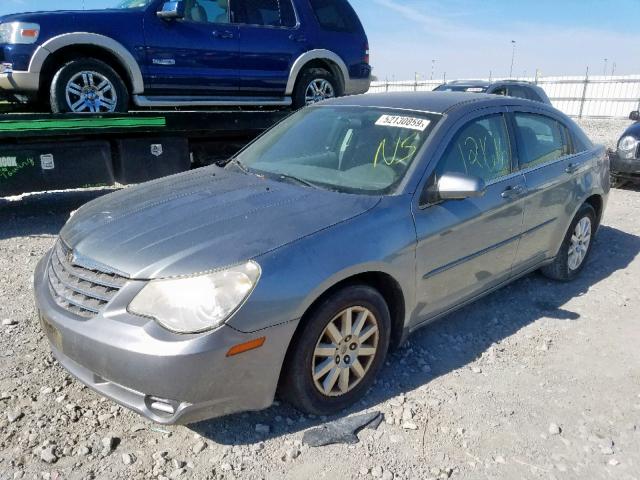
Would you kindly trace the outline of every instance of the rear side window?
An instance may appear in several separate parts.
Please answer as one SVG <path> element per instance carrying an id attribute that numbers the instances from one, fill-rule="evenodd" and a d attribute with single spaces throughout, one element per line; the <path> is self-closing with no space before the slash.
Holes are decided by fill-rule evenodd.
<path id="1" fill-rule="evenodd" d="M 508 86 L 508 95 L 514 97 L 520 98 L 527 99 L 539 102 L 543 100 L 531 89 L 520 86 Z"/>
<path id="2" fill-rule="evenodd" d="M 515 118 L 517 129 L 516 133 L 518 138 L 519 146 L 519 154 L 520 165 L 525 168 L 555 160 L 567 155 L 571 152 L 568 134 L 566 127 L 556 120 L 552 118 L 537 114 L 516 113 Z"/>
<path id="3" fill-rule="evenodd" d="M 340 32 L 355 33 L 359 33 L 363 30 L 360 22 L 355 12 L 347 0 L 310 0 L 311 5 L 317 19 L 321 27 L 325 30 Z"/>
<path id="4" fill-rule="evenodd" d="M 294 27 L 297 22 L 291 0 L 241 0 L 236 3 L 237 7 L 235 7 L 236 12 L 235 19 L 236 23 L 253 25 L 277 27 Z"/>
<path id="5" fill-rule="evenodd" d="M 472 121 L 461 129 L 452 140 L 436 169 L 436 174 L 438 178 L 447 173 L 458 173 L 481 178 L 486 182 L 490 182 L 511 172 L 511 151 L 506 123 L 503 115 L 498 114 Z"/>

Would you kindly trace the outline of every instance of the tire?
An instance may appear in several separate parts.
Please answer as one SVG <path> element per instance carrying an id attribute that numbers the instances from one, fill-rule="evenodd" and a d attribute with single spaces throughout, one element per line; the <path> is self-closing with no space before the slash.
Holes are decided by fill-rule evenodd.
<path id="1" fill-rule="evenodd" d="M 94 59 L 84 58 L 70 61 L 59 69 L 53 78 L 50 89 L 50 101 L 52 113 L 95 113 L 128 112 L 129 96 L 126 85 L 116 71 L 104 62 Z M 102 89 L 98 90 L 101 85 L 105 85 Z M 84 99 L 85 103 L 78 103 Z"/>
<path id="2" fill-rule="evenodd" d="M 336 77 L 326 70 L 321 68 L 312 68 L 303 71 L 297 81 L 294 89 L 292 101 L 294 109 L 298 109 L 311 104 L 330 98 L 338 97 L 342 95 L 340 84 Z M 308 89 L 311 89 L 314 83 L 318 86 L 326 86 L 327 84 L 331 87 L 322 88 L 316 92 L 315 98 L 311 101 L 307 94 Z"/>
<path id="3" fill-rule="evenodd" d="M 625 180 L 613 175 L 610 175 L 610 182 L 611 188 L 617 189 L 620 188 L 626 184 Z"/>
<path id="4" fill-rule="evenodd" d="M 557 255 L 553 263 L 540 269 L 544 275 L 554 280 L 567 282 L 576 278 L 582 270 L 591 251 L 596 227 L 596 213 L 593 207 L 588 204 L 583 204 L 572 221 Z M 589 226 L 588 230 L 589 240 L 585 250 L 584 244 L 580 243 L 582 252 L 580 261 L 577 266 L 573 265 L 570 256 L 571 250 L 575 243 L 573 239 L 578 237 L 576 230 L 578 225 L 582 225 L 583 219 L 588 219 Z"/>
<path id="5" fill-rule="evenodd" d="M 286 357 L 280 389 L 280 396 L 300 410 L 309 414 L 326 415 L 337 413 L 360 400 L 370 387 L 383 364 L 389 347 L 391 323 L 388 306 L 378 291 L 368 286 L 354 285 L 338 291 L 328 297 L 309 314 L 302 329 L 296 336 Z M 352 307 L 352 335 L 356 330 L 360 314 L 367 310 L 365 325 L 360 332 L 361 344 L 357 335 L 350 341 L 344 342 L 335 350 L 336 354 L 316 356 L 321 342 L 324 346 L 330 338 L 325 332 L 329 324 L 336 320 L 338 315 Z M 320 390 L 324 385 L 329 386 L 328 380 L 334 369 L 340 372 L 348 371 L 348 383 L 343 383 L 343 373 L 338 376 L 329 394 Z M 334 367 L 325 375 L 314 381 L 312 369 L 319 373 L 323 366 L 331 365 L 331 361 Z M 365 338 L 373 325 L 377 325 L 378 331 Z M 356 351 L 351 348 L 354 343 L 360 344 Z M 341 339 L 345 341 L 344 331 L 340 328 Z M 367 350 L 376 345 L 374 354 Z M 341 356 L 340 366 L 336 361 L 338 356 Z M 365 372 L 361 377 L 356 371 Z M 361 368 L 356 368 L 356 362 Z M 343 390 L 343 384 L 348 387 Z"/>

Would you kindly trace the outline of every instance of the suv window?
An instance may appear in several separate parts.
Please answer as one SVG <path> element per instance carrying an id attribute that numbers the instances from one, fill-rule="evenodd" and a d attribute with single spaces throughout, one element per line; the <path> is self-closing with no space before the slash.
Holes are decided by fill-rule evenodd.
<path id="1" fill-rule="evenodd" d="M 526 168 L 535 165 L 555 160 L 570 153 L 570 147 L 566 128 L 556 120 L 539 114 L 516 113 L 515 118 L 517 129 L 517 136 L 519 144 L 519 162 L 522 167 Z"/>
<path id="2" fill-rule="evenodd" d="M 236 2 L 237 6 L 233 8 L 236 12 L 235 19 L 237 23 L 253 25 L 279 27 L 294 27 L 297 23 L 296 16 L 292 5 L 291 0 L 242 0 Z"/>
<path id="3" fill-rule="evenodd" d="M 358 33 L 362 31 L 360 22 L 355 12 L 346 0 L 310 0 L 311 6 L 320 25 L 323 29 L 332 31 L 352 33 Z"/>
<path id="4" fill-rule="evenodd" d="M 200 23 L 229 23 L 229 0 L 185 0 L 185 20 Z"/>
<path id="5" fill-rule="evenodd" d="M 462 128 L 452 140 L 436 169 L 436 174 L 438 178 L 445 173 L 459 173 L 481 178 L 487 183 L 510 173 L 512 157 L 508 131 L 504 117 L 501 113 L 472 121 Z"/>

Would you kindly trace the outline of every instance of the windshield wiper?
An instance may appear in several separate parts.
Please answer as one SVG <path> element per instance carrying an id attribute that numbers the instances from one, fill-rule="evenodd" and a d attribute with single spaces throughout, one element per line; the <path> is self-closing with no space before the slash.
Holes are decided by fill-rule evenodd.
<path id="1" fill-rule="evenodd" d="M 317 185 L 311 182 L 301 178 L 292 175 L 279 173 L 278 172 L 277 176 L 282 179 L 290 180 L 302 185 L 310 187 L 315 189 L 319 189 L 321 188 Z"/>

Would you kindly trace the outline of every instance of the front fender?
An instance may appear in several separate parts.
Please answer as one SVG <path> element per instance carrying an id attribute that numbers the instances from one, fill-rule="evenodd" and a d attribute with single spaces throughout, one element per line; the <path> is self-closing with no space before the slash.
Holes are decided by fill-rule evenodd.
<path id="1" fill-rule="evenodd" d="M 99 34 L 84 32 L 76 32 L 62 34 L 49 39 L 37 48 L 29 64 L 29 72 L 34 73 L 40 73 L 48 57 L 57 51 L 65 47 L 72 46 L 88 45 L 102 48 L 116 57 L 120 62 L 127 72 L 133 88 L 132 94 L 140 94 L 144 93 L 144 82 L 141 69 L 139 65 L 129 50 L 120 43 L 109 37 Z"/>

